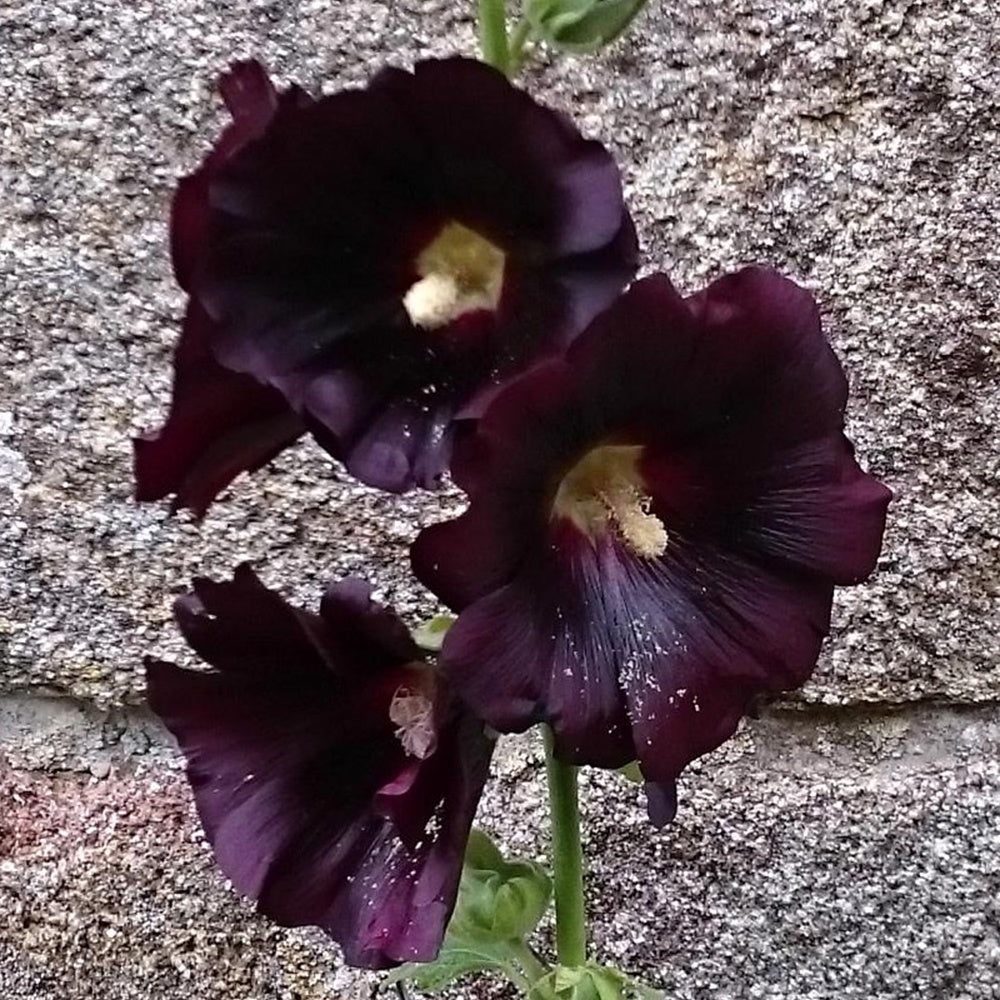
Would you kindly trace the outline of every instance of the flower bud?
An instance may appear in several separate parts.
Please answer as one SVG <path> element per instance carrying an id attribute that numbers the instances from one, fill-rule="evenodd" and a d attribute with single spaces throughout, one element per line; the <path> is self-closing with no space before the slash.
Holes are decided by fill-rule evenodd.
<path id="1" fill-rule="evenodd" d="M 534 929 L 547 909 L 551 892 L 550 879 L 541 867 L 529 861 L 506 861 L 488 836 L 480 831 L 473 829 L 467 849 L 458 907 L 450 927 L 450 933 L 457 937 L 494 940 L 521 940 Z"/>
<path id="2" fill-rule="evenodd" d="M 591 52 L 607 46 L 623 33 L 645 4 L 647 0 L 530 0 L 526 9 L 528 19 L 538 34 L 554 47 L 570 51 Z"/>

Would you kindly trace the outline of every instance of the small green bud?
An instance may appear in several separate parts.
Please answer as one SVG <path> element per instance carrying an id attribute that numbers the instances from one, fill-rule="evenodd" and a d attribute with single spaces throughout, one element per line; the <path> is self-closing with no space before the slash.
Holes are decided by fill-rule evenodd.
<path id="1" fill-rule="evenodd" d="M 618 773 L 625 777 L 628 781 L 641 785 L 645 783 L 645 778 L 640 768 L 638 761 L 634 761 L 618 769 Z"/>
<path id="2" fill-rule="evenodd" d="M 593 52 L 608 45 L 622 34 L 645 5 L 648 0 L 527 0 L 525 13 L 536 34 L 556 48 L 578 52 Z"/>
<path id="3" fill-rule="evenodd" d="M 523 940 L 532 932 L 547 909 L 551 893 L 550 878 L 539 866 L 527 861 L 507 862 L 491 839 L 479 830 L 473 830 L 467 847 L 458 900 L 439 955 L 432 963 L 403 965 L 386 976 L 386 985 L 410 980 L 422 991 L 437 992 L 461 976 L 478 971 L 493 971 L 505 974 L 517 964 L 524 949 Z M 533 996 L 533 1000 L 554 1000 L 550 991 Z"/>

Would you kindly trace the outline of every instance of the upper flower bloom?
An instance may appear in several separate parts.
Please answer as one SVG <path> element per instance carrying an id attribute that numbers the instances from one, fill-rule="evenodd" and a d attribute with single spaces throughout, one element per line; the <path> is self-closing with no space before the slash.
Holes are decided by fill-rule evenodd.
<path id="1" fill-rule="evenodd" d="M 195 582 L 195 594 L 178 600 L 176 615 L 186 639 L 216 670 L 207 673 L 184 670 L 165 662 L 146 661 L 150 704 L 176 736 L 185 755 L 199 813 L 219 864 L 239 891 L 258 899 L 260 911 L 287 925 L 318 924 L 340 943 L 349 964 L 373 968 L 435 957 L 455 902 L 469 829 L 487 775 L 492 745 L 481 724 L 456 705 L 395 614 L 370 601 L 368 585 L 348 579 L 327 590 L 318 616 L 294 610 L 242 566 L 231 583 Z"/>
<path id="2" fill-rule="evenodd" d="M 811 295 L 772 272 L 751 268 L 717 281 L 702 293 L 683 300 L 664 276 L 641 280 L 570 347 L 565 358 L 548 362 L 507 386 L 456 450 L 452 474 L 470 497 L 470 507 L 459 519 L 424 530 L 412 553 L 417 576 L 461 614 L 445 639 L 441 664 L 472 709 L 499 731 L 520 730 L 541 719 L 553 725 L 560 757 L 613 768 L 637 758 L 651 787 L 651 816 L 664 822 L 674 807 L 674 781 L 686 764 L 730 737 L 755 695 L 793 688 L 808 678 L 828 628 L 834 584 L 858 583 L 872 571 L 879 551 L 890 492 L 860 470 L 842 430 L 847 381 L 823 335 Z"/>
<path id="3" fill-rule="evenodd" d="M 314 101 L 296 88 L 279 96 L 258 63 L 237 64 L 222 83 L 235 122 L 200 169 L 178 187 L 173 216 L 173 258 L 178 281 L 211 320 L 208 341 L 217 364 L 276 389 L 325 446 L 364 482 L 390 490 L 435 485 L 449 458 L 451 421 L 478 413 L 499 382 L 565 346 L 613 299 L 634 272 L 637 251 L 633 226 L 622 201 L 619 173 L 609 153 L 597 142 L 584 140 L 564 116 L 540 106 L 494 70 L 476 61 L 453 59 L 420 63 L 413 72 L 385 69 L 364 90 L 344 91 Z"/>

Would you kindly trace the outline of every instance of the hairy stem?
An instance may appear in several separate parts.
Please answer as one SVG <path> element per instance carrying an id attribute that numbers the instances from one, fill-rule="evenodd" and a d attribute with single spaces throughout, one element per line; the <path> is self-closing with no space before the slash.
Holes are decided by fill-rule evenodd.
<path id="1" fill-rule="evenodd" d="M 510 58 L 506 22 L 506 7 L 505 0 L 479 0 L 479 32 L 480 44 L 483 60 L 506 75 L 510 70 Z"/>
<path id="2" fill-rule="evenodd" d="M 517 75 L 523 67 L 529 53 L 526 48 L 532 36 L 532 26 L 526 17 L 522 17 L 515 25 L 510 34 L 508 46 L 508 55 L 509 65 L 508 76 L 513 77 Z"/>
<path id="3" fill-rule="evenodd" d="M 562 763 L 555 758 L 552 731 L 545 727 L 544 732 L 552 830 L 552 853 L 556 915 L 556 936 L 558 961 L 562 966 L 575 967 L 584 965 L 586 961 L 586 926 L 583 881 L 583 857 L 581 840 L 577 780 L 577 768 Z"/>

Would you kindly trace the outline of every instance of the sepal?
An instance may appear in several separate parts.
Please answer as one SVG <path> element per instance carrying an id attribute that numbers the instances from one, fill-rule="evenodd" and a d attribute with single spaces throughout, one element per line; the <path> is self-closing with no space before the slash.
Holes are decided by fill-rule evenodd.
<path id="1" fill-rule="evenodd" d="M 467 848 L 457 904 L 438 957 L 431 963 L 403 965 L 388 976 L 386 984 L 409 981 L 419 990 L 433 994 L 465 974 L 484 971 L 502 974 L 528 991 L 548 970 L 531 957 L 525 942 L 548 908 L 551 895 L 551 880 L 540 866 L 524 860 L 507 861 L 489 837 L 480 830 L 472 830 Z M 551 994 L 539 992 L 538 997 L 548 998 Z"/>
<path id="2" fill-rule="evenodd" d="M 636 982 L 617 969 L 589 963 L 580 967 L 557 966 L 551 973 L 538 982 L 529 995 L 529 1000 L 600 1000 L 666 1000 L 664 994 Z"/>

